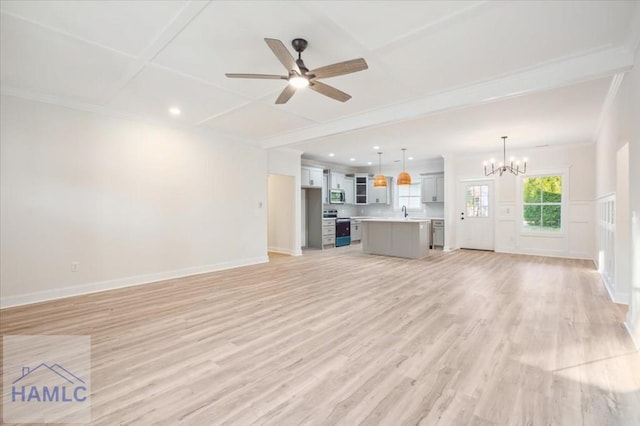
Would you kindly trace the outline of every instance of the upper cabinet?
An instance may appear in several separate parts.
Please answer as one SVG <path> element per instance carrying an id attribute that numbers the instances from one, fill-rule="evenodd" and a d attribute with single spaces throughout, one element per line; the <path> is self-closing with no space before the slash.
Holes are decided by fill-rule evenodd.
<path id="1" fill-rule="evenodd" d="M 444 174 L 437 174 L 439 175 L 424 176 L 421 183 L 422 193 L 422 202 L 425 203 L 444 202 Z"/>
<path id="2" fill-rule="evenodd" d="M 323 181 L 323 170 L 319 168 L 307 167 L 301 167 L 301 187 L 314 187 L 321 188 Z"/>
<path id="3" fill-rule="evenodd" d="M 392 177 L 387 177 L 387 187 L 373 187 L 373 178 L 369 179 L 369 191 L 368 198 L 369 204 L 391 204 L 391 199 Z"/>
<path id="4" fill-rule="evenodd" d="M 354 204 L 355 200 L 354 195 L 354 177 L 351 177 L 345 176 L 344 180 L 345 200 L 345 204 Z"/>
<path id="5" fill-rule="evenodd" d="M 327 173 L 323 173 L 323 178 L 322 176 L 323 181 L 322 186 L 322 194 L 323 204 L 329 204 L 329 195 L 330 191 L 329 190 L 328 179 L 328 175 Z"/>
<path id="6" fill-rule="evenodd" d="M 342 173 L 331 171 L 330 170 L 329 176 L 329 180 L 330 188 L 333 189 L 340 189 L 344 190 L 345 188 L 345 175 Z"/>
<path id="7" fill-rule="evenodd" d="M 369 194 L 368 175 L 366 174 L 356 174 L 354 178 L 354 192 L 355 190 L 354 199 L 354 204 L 359 205 L 364 205 L 368 204 L 368 192 Z"/>

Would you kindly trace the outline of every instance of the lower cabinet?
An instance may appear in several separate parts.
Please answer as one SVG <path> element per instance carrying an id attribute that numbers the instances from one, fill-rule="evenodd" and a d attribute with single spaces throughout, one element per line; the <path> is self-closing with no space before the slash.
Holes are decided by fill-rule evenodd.
<path id="1" fill-rule="evenodd" d="M 433 233 L 432 244 L 434 247 L 437 246 L 444 247 L 444 220 L 432 220 L 432 229 Z"/>
<path id="2" fill-rule="evenodd" d="M 322 238 L 322 243 L 323 247 L 326 245 L 335 245 L 335 219 L 323 219 Z"/>
<path id="3" fill-rule="evenodd" d="M 352 220 L 351 223 L 351 240 L 352 242 L 361 240 L 362 231 L 361 228 L 361 222 L 357 220 Z"/>

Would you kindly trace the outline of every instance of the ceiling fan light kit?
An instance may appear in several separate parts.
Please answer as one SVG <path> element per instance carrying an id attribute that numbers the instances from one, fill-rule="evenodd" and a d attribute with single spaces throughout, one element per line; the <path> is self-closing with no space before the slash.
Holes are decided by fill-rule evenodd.
<path id="1" fill-rule="evenodd" d="M 403 156 L 403 170 L 398 176 L 397 181 L 397 185 L 401 186 L 404 185 L 410 185 L 412 184 L 412 180 L 410 174 L 406 172 L 405 163 L 405 154 L 406 148 L 402 148 Z"/>
<path id="2" fill-rule="evenodd" d="M 498 173 L 500 177 L 507 171 L 517 176 L 517 175 L 526 173 L 527 162 L 527 158 L 524 158 L 522 162 L 523 168 L 520 168 L 521 164 L 520 160 L 516 160 L 514 165 L 514 158 L 512 157 L 510 158 L 509 165 L 507 165 L 506 156 L 506 142 L 507 136 L 502 136 L 503 142 L 503 162 L 499 162 L 496 168 L 495 159 L 490 159 L 491 165 L 491 169 L 489 172 L 487 168 L 489 166 L 487 161 L 484 162 L 484 172 L 485 176 L 489 176 Z"/>
<path id="3" fill-rule="evenodd" d="M 373 185 L 373 186 L 377 188 L 382 187 L 386 187 L 387 185 L 387 180 L 385 176 L 381 173 L 381 158 L 382 152 L 378 152 L 379 160 L 379 170 L 378 174 L 374 176 Z"/>
<path id="4" fill-rule="evenodd" d="M 329 65 L 315 69 L 309 70 L 300 56 L 309 44 L 305 39 L 297 38 L 292 41 L 292 46 L 298 54 L 298 59 L 294 59 L 282 42 L 276 39 L 264 38 L 265 41 L 280 62 L 284 65 L 288 72 L 287 76 L 264 74 L 228 73 L 224 74 L 229 78 L 276 79 L 288 80 L 288 84 L 276 100 L 275 104 L 284 104 L 292 97 L 296 90 L 308 87 L 312 90 L 323 95 L 342 102 L 348 101 L 352 96 L 335 88 L 319 81 L 321 79 L 344 75 L 364 70 L 368 68 L 366 61 L 362 58 L 355 59 Z"/>

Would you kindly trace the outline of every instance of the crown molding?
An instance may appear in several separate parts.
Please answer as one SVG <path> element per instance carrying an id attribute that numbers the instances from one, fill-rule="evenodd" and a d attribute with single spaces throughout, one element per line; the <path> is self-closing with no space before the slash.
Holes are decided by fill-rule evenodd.
<path id="1" fill-rule="evenodd" d="M 612 108 L 613 104 L 618 92 L 624 77 L 625 73 L 619 73 L 614 75 L 612 79 L 600 112 L 595 130 L 592 138 L 594 142 L 598 140 L 602 131 L 605 122 Z"/>

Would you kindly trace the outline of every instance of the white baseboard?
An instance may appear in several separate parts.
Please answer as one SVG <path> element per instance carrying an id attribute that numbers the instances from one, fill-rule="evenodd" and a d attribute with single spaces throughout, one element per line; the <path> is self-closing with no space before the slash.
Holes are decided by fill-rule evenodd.
<path id="1" fill-rule="evenodd" d="M 503 246 L 504 247 L 495 247 L 494 251 L 497 253 L 512 254 L 524 255 L 533 256 L 539 256 L 557 258 L 571 259 L 580 260 L 592 260 L 592 256 L 591 256 L 586 253 L 573 253 L 562 251 L 556 251 L 534 250 L 508 248 Z"/>
<path id="2" fill-rule="evenodd" d="M 613 289 L 611 283 L 601 274 L 600 274 L 602 281 L 607 292 L 611 300 L 615 303 L 619 304 L 628 305 L 629 295 L 626 293 L 616 293 Z"/>
<path id="3" fill-rule="evenodd" d="M 303 254 L 301 249 L 291 249 L 275 247 L 268 247 L 268 251 L 271 252 L 289 255 L 294 256 L 300 256 Z"/>
<path id="4" fill-rule="evenodd" d="M 42 302 L 110 290 L 127 287 L 157 283 L 162 281 L 218 271 L 268 262 L 268 255 L 234 261 L 222 262 L 214 264 L 176 270 L 136 276 L 113 280 L 104 281 L 85 284 L 78 286 L 66 287 L 21 295 L 4 297 L 0 297 L 0 309 Z"/>
<path id="5" fill-rule="evenodd" d="M 625 328 L 627 331 L 635 347 L 639 352 L 640 350 L 640 340 L 636 340 L 636 339 L 634 336 L 633 330 L 632 330 L 627 321 L 625 321 L 624 324 Z"/>

